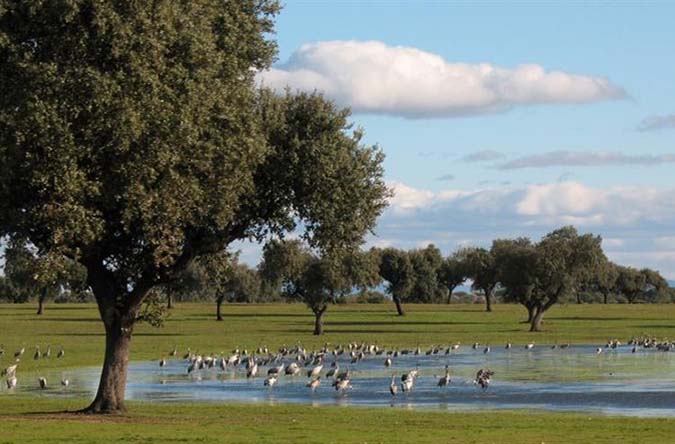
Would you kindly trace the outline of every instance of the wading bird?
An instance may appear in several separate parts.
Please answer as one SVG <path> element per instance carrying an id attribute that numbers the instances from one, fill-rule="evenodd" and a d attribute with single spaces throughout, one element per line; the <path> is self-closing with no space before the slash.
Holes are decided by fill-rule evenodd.
<path id="1" fill-rule="evenodd" d="M 397 376 L 393 375 L 392 374 L 391 384 L 390 382 L 389 390 L 391 395 L 394 396 L 396 395 L 398 391 L 398 387 L 395 380 Z"/>
<path id="2" fill-rule="evenodd" d="M 447 364 L 445 367 L 445 374 L 443 377 L 439 378 L 437 385 L 440 387 L 447 387 L 451 381 L 450 376 L 449 367 Z"/>
<path id="3" fill-rule="evenodd" d="M 316 377 L 318 378 L 314 379 L 305 385 L 311 389 L 311 391 L 315 391 L 320 385 L 320 377 Z"/>
<path id="4" fill-rule="evenodd" d="M 17 385 L 17 381 L 18 381 L 16 376 L 12 376 L 7 378 L 6 383 L 8 389 L 14 389 Z"/>

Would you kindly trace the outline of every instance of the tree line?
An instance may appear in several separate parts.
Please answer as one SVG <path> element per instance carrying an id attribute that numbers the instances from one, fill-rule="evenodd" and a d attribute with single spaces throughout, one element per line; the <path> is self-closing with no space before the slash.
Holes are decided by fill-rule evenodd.
<path id="1" fill-rule="evenodd" d="M 314 334 L 322 334 L 324 316 L 330 304 L 356 300 L 383 302 L 391 298 L 399 315 L 405 315 L 404 303 L 450 303 L 462 295 L 455 292 L 458 287 L 470 283 L 473 299 L 481 298 L 488 313 L 495 302 L 518 303 L 527 308 L 527 320 L 533 332 L 540 329 L 544 313 L 556 303 L 649 303 L 672 302 L 675 295 L 664 278 L 655 270 L 622 266 L 609 261 L 602 250 L 600 237 L 589 234 L 580 235 L 574 227 L 568 226 L 551 232 L 537 242 L 524 238 L 494 240 L 490 248 L 472 247 L 462 248 L 446 256 L 434 245 L 410 250 L 393 248 L 356 250 L 340 255 L 322 255 L 300 240 L 272 240 L 265 245 L 261 262 L 256 268 L 240 262 L 238 254 L 225 251 L 193 261 L 177 279 L 154 288 L 154 294 L 170 309 L 175 301 L 215 301 L 216 320 L 222 320 L 222 305 L 226 302 L 242 303 L 284 301 L 305 303 L 315 316 Z M 59 298 L 63 301 L 84 301 L 92 297 L 86 283 L 86 271 L 76 263 L 62 257 L 58 259 L 39 255 L 26 243 L 12 241 L 6 250 L 5 274 L 0 287 L 0 297 L 19 303 L 33 298 L 38 301 L 38 314 L 42 314 L 46 298 Z M 388 298 L 378 292 L 383 288 Z"/>

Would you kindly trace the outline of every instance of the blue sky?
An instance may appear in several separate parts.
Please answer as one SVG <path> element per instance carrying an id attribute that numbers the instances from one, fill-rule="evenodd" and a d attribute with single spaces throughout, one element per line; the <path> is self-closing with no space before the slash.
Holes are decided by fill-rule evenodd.
<path id="1" fill-rule="evenodd" d="M 602 234 L 609 257 L 623 264 L 654 267 L 675 279 L 675 181 L 671 172 L 675 164 L 675 30 L 672 25 L 675 3 L 661 2 L 543 2 L 360 0 L 288 0 L 277 21 L 278 61 L 273 70 L 260 76 L 268 86 L 321 90 L 339 103 L 354 108 L 354 122 L 365 128 L 367 143 L 378 143 L 386 153 L 386 176 L 396 194 L 368 245 L 392 245 L 408 248 L 433 242 L 447 253 L 466 244 L 486 245 L 495 237 L 528 235 L 535 238 L 563 224 L 574 223 L 582 230 Z M 253 261 L 257 253 L 247 246 L 243 256 Z"/>

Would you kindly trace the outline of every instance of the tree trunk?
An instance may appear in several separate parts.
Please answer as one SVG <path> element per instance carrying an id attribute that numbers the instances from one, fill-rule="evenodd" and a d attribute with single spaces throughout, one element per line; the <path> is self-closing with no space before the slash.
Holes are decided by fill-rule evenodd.
<path id="1" fill-rule="evenodd" d="M 42 297 L 38 298 L 38 304 L 37 315 L 42 315 L 44 311 L 44 301 Z"/>
<path id="2" fill-rule="evenodd" d="M 393 299 L 394 302 L 396 306 L 397 312 L 399 316 L 404 316 L 405 314 L 401 301 L 399 297 L 394 296 Z"/>
<path id="3" fill-rule="evenodd" d="M 172 309 L 173 307 L 173 302 L 172 298 L 170 294 L 167 294 L 167 309 Z"/>
<path id="4" fill-rule="evenodd" d="M 119 315 L 112 320 L 104 318 L 106 334 L 106 342 L 105 357 L 98 389 L 96 396 L 91 405 L 81 412 L 87 413 L 115 413 L 125 411 L 124 399 L 127 377 L 127 371 L 133 322 L 123 322 Z M 128 317 L 126 319 L 132 319 L 136 316 Z"/>
<path id="5" fill-rule="evenodd" d="M 492 295 L 492 290 L 490 289 L 485 289 L 484 291 L 485 295 L 486 307 L 486 312 L 492 312 L 492 299 L 491 301 Z"/>
<path id="6" fill-rule="evenodd" d="M 603 293 L 603 302 L 604 304 L 608 304 L 608 293 Z"/>
<path id="7" fill-rule="evenodd" d="M 454 292 L 455 286 L 450 286 L 449 285 L 448 290 L 447 304 L 451 304 L 451 300 L 453 292 Z"/>
<path id="8" fill-rule="evenodd" d="M 327 307 L 324 307 L 317 311 L 314 311 L 315 317 L 314 335 L 322 335 L 323 333 L 323 317 Z"/>
<path id="9" fill-rule="evenodd" d="M 223 319 L 221 309 L 224 299 L 223 297 L 218 297 L 217 300 L 217 308 L 216 315 L 217 321 L 223 321 Z"/>
<path id="10" fill-rule="evenodd" d="M 536 311 L 532 319 L 530 331 L 533 332 L 537 332 L 541 331 L 541 325 L 545 311 L 540 307 L 537 307 Z"/>
<path id="11" fill-rule="evenodd" d="M 581 293 L 579 292 L 577 292 L 576 295 L 577 304 L 582 304 Z"/>
<path id="12" fill-rule="evenodd" d="M 526 322 L 529 324 L 531 324 L 534 318 L 535 312 L 535 306 L 531 304 L 530 305 L 526 305 L 526 307 L 528 311 L 528 317 Z"/>

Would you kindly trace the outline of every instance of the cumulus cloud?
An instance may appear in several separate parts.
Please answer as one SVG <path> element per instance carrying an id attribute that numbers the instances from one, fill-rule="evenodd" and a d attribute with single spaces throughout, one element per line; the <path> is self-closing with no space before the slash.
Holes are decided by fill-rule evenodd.
<path id="1" fill-rule="evenodd" d="M 663 129 L 671 129 L 675 128 L 675 114 L 670 114 L 668 115 L 656 115 L 650 116 L 642 120 L 638 127 L 638 131 L 649 131 Z"/>
<path id="2" fill-rule="evenodd" d="M 460 159 L 467 162 L 478 162 L 498 160 L 504 158 L 505 156 L 504 154 L 493 150 L 483 150 L 479 151 L 466 155 Z"/>
<path id="3" fill-rule="evenodd" d="M 658 165 L 668 163 L 675 163 L 675 154 L 645 155 L 629 155 L 618 152 L 610 151 L 582 152 L 584 151 L 554 151 L 545 153 L 520 157 L 498 165 L 497 168 L 505 170 L 527 168 L 539 168 L 563 166 L 609 166 L 632 165 Z"/>
<path id="4" fill-rule="evenodd" d="M 672 228 L 675 224 L 675 188 L 633 187 L 618 186 L 605 188 L 589 186 L 578 182 L 568 181 L 526 186 L 498 187 L 469 191 L 449 189 L 434 192 L 398 183 L 394 188 L 395 195 L 379 222 L 376 231 L 378 238 L 387 239 L 396 247 L 411 248 L 430 239 L 446 253 L 466 244 L 489 246 L 494 238 L 526 236 L 536 239 L 548 232 L 563 225 L 572 224 L 584 232 L 592 232 L 603 236 L 605 247 L 610 259 L 626 265 L 654 267 L 675 279 L 675 254 L 671 247 L 673 243 Z M 671 254 L 655 254 L 666 250 Z"/>
<path id="5" fill-rule="evenodd" d="M 450 62 L 435 54 L 410 47 L 390 46 L 378 41 L 325 41 L 302 45 L 285 63 L 258 74 L 258 81 L 265 85 L 279 90 L 286 87 L 307 91 L 320 90 L 343 106 L 349 106 L 356 112 L 394 115 L 410 118 L 462 116 L 502 112 L 516 106 L 547 104 L 574 104 L 625 98 L 625 91 L 604 77 L 545 70 L 541 65 L 526 64 L 511 68 L 498 67 L 487 63 L 475 64 Z"/>

